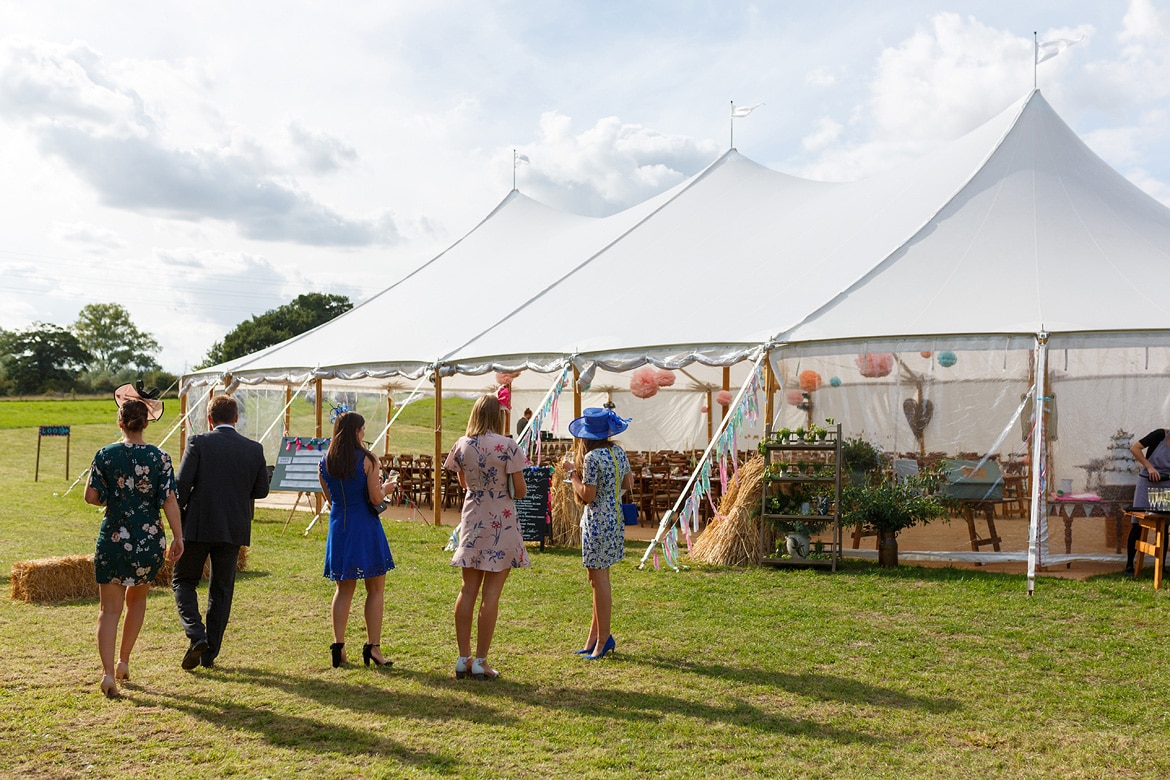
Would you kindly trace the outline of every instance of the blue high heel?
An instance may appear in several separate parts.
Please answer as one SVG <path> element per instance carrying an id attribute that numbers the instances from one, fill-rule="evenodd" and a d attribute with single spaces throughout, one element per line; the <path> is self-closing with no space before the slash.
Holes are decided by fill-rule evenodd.
<path id="1" fill-rule="evenodd" d="M 573 651 L 576 655 L 591 655 L 596 645 L 596 640 L 594 643 L 584 648 Z"/>
<path id="2" fill-rule="evenodd" d="M 607 653 L 614 652 L 616 647 L 615 641 L 612 635 L 610 635 L 604 645 L 600 654 L 595 656 L 590 654 L 582 656 L 584 659 L 593 661 L 603 658 Z"/>

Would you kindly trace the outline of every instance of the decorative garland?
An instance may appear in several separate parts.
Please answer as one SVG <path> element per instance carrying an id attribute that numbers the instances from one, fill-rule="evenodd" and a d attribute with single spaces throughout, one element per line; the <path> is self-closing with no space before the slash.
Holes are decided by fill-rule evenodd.
<path id="1" fill-rule="evenodd" d="M 571 364 L 567 363 L 563 369 L 561 374 L 543 400 L 538 410 L 535 411 L 533 417 L 520 435 L 517 443 L 527 454 L 531 463 L 539 463 L 542 449 L 540 432 L 545 429 L 545 420 L 549 420 L 551 429 L 558 427 L 559 399 L 567 383 Z"/>

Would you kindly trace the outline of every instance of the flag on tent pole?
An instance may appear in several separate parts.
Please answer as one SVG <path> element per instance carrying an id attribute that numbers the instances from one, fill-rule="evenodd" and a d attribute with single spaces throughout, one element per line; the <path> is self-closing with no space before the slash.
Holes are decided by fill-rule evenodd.
<path id="1" fill-rule="evenodd" d="M 1036 65 L 1055 57 L 1067 48 L 1087 41 L 1087 36 L 1082 35 L 1075 39 L 1053 39 L 1048 41 L 1040 42 L 1036 45 L 1035 56 Z"/>
<path id="2" fill-rule="evenodd" d="M 731 114 L 732 118 L 740 118 L 748 116 L 751 113 L 757 108 L 764 105 L 764 103 L 760 103 L 749 106 L 736 106 L 732 103 Z"/>

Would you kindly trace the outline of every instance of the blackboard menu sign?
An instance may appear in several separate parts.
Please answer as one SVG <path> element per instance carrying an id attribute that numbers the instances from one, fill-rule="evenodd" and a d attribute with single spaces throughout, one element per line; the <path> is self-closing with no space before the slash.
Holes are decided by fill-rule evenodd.
<path id="1" fill-rule="evenodd" d="M 546 466 L 544 467 L 528 467 L 523 470 L 526 487 L 526 497 L 515 502 L 524 541 L 540 542 L 540 550 L 544 549 L 545 537 L 549 534 L 551 482 L 554 468 Z"/>
<path id="2" fill-rule="evenodd" d="M 318 465 L 328 448 L 330 438 L 302 437 L 284 437 L 281 442 L 270 483 L 270 490 L 312 493 L 321 492 L 318 474 Z"/>

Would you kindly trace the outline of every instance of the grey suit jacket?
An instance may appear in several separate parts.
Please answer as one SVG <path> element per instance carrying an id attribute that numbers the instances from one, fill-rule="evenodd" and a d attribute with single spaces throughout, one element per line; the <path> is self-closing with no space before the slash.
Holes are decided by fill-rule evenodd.
<path id="1" fill-rule="evenodd" d="M 177 475 L 178 499 L 182 515 L 184 541 L 249 545 L 255 500 L 267 496 L 269 488 L 267 469 L 262 445 L 243 436 L 232 428 L 219 428 L 189 439 Z"/>

